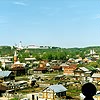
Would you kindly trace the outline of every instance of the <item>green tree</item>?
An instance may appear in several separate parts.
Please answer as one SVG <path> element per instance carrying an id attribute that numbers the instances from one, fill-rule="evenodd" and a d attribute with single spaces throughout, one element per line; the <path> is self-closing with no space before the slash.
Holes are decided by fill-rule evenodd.
<path id="1" fill-rule="evenodd" d="M 86 66 L 94 66 L 92 67 L 96 68 L 100 67 L 100 65 L 96 62 L 91 62 Z"/>

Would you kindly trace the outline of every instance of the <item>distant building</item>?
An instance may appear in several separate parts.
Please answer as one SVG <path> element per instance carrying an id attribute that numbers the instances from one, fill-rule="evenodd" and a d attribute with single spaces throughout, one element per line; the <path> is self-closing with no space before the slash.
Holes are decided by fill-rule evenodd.
<path id="1" fill-rule="evenodd" d="M 77 67 L 77 65 L 73 65 L 75 64 L 71 65 L 64 65 L 62 66 L 63 74 L 66 75 L 74 75 L 74 71 Z"/>
<path id="2" fill-rule="evenodd" d="M 89 51 L 91 52 L 87 55 L 93 56 L 91 57 L 95 58 L 95 60 L 99 59 L 99 57 L 100 59 L 99 54 L 98 54 L 93 50 L 95 49 Z"/>
<path id="3" fill-rule="evenodd" d="M 37 58 L 31 58 L 33 57 L 29 58 L 25 58 L 25 62 L 28 63 L 32 63 L 37 60 L 35 59 Z"/>
<path id="4" fill-rule="evenodd" d="M 18 59 L 17 56 L 17 52 L 15 50 L 14 57 L 14 63 L 16 63 Z"/>
<path id="5" fill-rule="evenodd" d="M 21 50 L 25 48 L 22 46 L 22 41 L 20 41 L 18 45 L 16 43 L 15 48 L 16 46 L 17 50 Z"/>
<path id="6" fill-rule="evenodd" d="M 95 49 L 91 50 L 90 51 L 90 55 L 93 55 L 97 53 L 93 50 Z"/>
<path id="7" fill-rule="evenodd" d="M 41 61 L 39 65 L 35 70 L 34 68 L 34 73 L 46 73 L 48 70 L 47 65 L 46 67 L 47 61 Z"/>
<path id="8" fill-rule="evenodd" d="M 12 70 L 15 74 L 15 75 L 19 76 L 20 75 L 25 75 L 25 65 L 27 64 L 23 63 L 20 63 L 20 61 L 18 61 L 18 59 L 16 51 L 15 50 L 14 59 L 14 63 L 11 67 L 11 72 Z"/>
<path id="9" fill-rule="evenodd" d="M 62 71 L 62 66 L 52 66 L 51 68 L 54 72 L 58 72 Z"/>
<path id="10" fill-rule="evenodd" d="M 89 82 L 88 78 L 89 80 L 91 76 L 91 70 L 90 72 L 87 68 L 83 67 L 80 67 L 74 70 L 74 76 L 76 80 L 81 80 L 83 82 L 84 80 L 84 82 L 88 80 Z"/>
<path id="11" fill-rule="evenodd" d="M 12 80 L 15 78 L 14 73 L 11 71 L 0 71 L 0 79 L 5 81 Z"/>
<path id="12" fill-rule="evenodd" d="M 23 63 L 18 62 L 14 63 L 11 67 L 11 71 L 13 71 L 14 72 L 16 76 L 25 75 L 25 64 Z"/>
<path id="13" fill-rule="evenodd" d="M 48 49 L 53 47 L 47 46 L 39 46 L 33 45 L 29 45 L 28 44 L 27 49 Z"/>
<path id="14" fill-rule="evenodd" d="M 41 47 L 39 46 L 33 45 L 29 45 L 28 44 L 27 49 L 39 49 Z"/>
<path id="15" fill-rule="evenodd" d="M 42 94 L 43 97 L 42 98 L 51 100 L 55 100 L 55 98 L 66 98 L 66 93 L 67 89 L 62 85 L 60 84 L 58 85 L 57 83 L 56 85 L 52 85 L 48 87 L 43 90 L 43 96 Z"/>
<path id="16" fill-rule="evenodd" d="M 13 60 L 12 62 L 13 56 L 8 56 L 6 57 L 0 57 L 0 60 L 2 64 L 2 67 L 5 69 L 6 66 L 9 67 L 13 64 Z"/>
<path id="17" fill-rule="evenodd" d="M 94 82 L 96 83 L 100 81 L 100 73 L 95 73 L 92 75 L 93 81 Z"/>
<path id="18" fill-rule="evenodd" d="M 37 74 L 46 73 L 48 71 L 46 67 L 39 67 L 35 69 L 34 68 L 34 73 L 39 73 Z"/>

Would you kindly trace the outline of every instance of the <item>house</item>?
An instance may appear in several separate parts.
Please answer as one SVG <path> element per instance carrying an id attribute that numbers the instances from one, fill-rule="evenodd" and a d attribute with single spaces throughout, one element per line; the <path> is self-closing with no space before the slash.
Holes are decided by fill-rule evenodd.
<path id="1" fill-rule="evenodd" d="M 11 71 L 0 71 L 0 79 L 5 81 L 12 80 L 15 78 L 14 73 Z"/>
<path id="2" fill-rule="evenodd" d="M 74 75 L 74 71 L 77 67 L 77 65 L 73 65 L 75 64 L 71 65 L 66 65 L 62 66 L 63 74 L 66 75 Z"/>
<path id="3" fill-rule="evenodd" d="M 88 63 L 92 62 L 92 58 L 90 57 L 85 57 L 83 60 L 84 63 Z"/>
<path id="4" fill-rule="evenodd" d="M 90 49 L 90 54 L 89 55 L 93 57 L 94 59 L 95 57 L 95 60 L 99 59 L 99 57 L 100 59 L 99 54 L 98 54 L 93 50 L 95 49 L 91 50 Z"/>
<path id="5" fill-rule="evenodd" d="M 100 68 L 96 68 L 96 72 L 99 73 L 100 73 Z"/>
<path id="6" fill-rule="evenodd" d="M 62 71 L 62 66 L 52 66 L 51 69 L 56 72 Z"/>
<path id="7" fill-rule="evenodd" d="M 48 69 L 46 66 L 47 61 L 41 61 L 39 65 L 36 69 L 32 69 L 34 70 L 34 73 L 45 73 L 49 70 Z"/>
<path id="8" fill-rule="evenodd" d="M 32 63 L 37 60 L 35 59 L 37 58 L 31 58 L 33 57 L 29 58 L 25 58 L 26 63 Z"/>
<path id="9" fill-rule="evenodd" d="M 20 63 L 20 62 L 17 56 L 18 56 L 16 51 L 15 50 L 14 57 L 14 65 L 13 63 L 10 70 L 13 71 L 16 76 L 25 75 L 25 65 L 27 64 L 23 63 Z"/>
<path id="10" fill-rule="evenodd" d="M 13 57 L 14 56 L 9 56 L 5 57 L 0 57 L 0 62 L 2 63 L 2 67 L 5 69 L 6 66 L 9 67 L 14 63 L 12 61 Z"/>
<path id="11" fill-rule="evenodd" d="M 48 71 L 46 67 L 39 67 L 35 69 L 34 68 L 34 73 L 46 73 Z"/>
<path id="12" fill-rule="evenodd" d="M 55 100 L 55 98 L 66 98 L 66 93 L 67 89 L 62 85 L 60 84 L 58 85 L 57 83 L 56 85 L 52 85 L 44 89 L 43 92 L 42 98 L 49 100 Z"/>
<path id="13" fill-rule="evenodd" d="M 24 89 L 28 87 L 28 82 L 23 80 L 21 81 L 15 82 L 15 86 L 16 90 L 19 90 Z"/>
<path id="14" fill-rule="evenodd" d="M 87 78 L 90 78 L 91 74 L 91 70 L 90 72 L 87 68 L 83 67 L 78 67 L 80 68 L 76 68 L 74 71 L 74 76 L 76 79 L 77 80 L 85 81 L 89 79 Z"/>
<path id="15" fill-rule="evenodd" d="M 30 100 L 60 100 L 62 98 L 64 100 L 66 100 L 63 98 L 66 98 L 66 92 L 67 90 L 63 85 L 59 84 L 61 85 L 55 84 L 57 85 L 53 85 L 49 86 L 42 91 L 43 92 L 33 93 L 27 94 L 26 97 Z"/>
<path id="16" fill-rule="evenodd" d="M 23 80 L 19 81 L 14 82 L 16 81 L 11 81 L 3 82 L 4 86 L 8 87 L 7 88 L 7 92 L 10 93 L 14 93 L 15 90 L 19 90 L 24 89 L 29 87 L 28 82 Z"/>
<path id="17" fill-rule="evenodd" d="M 82 58 L 80 57 L 77 59 L 75 59 L 75 62 L 78 63 L 82 62 Z"/>
<path id="18" fill-rule="evenodd" d="M 14 72 L 16 76 L 25 75 L 25 64 L 23 63 L 21 63 L 18 61 L 12 65 L 10 70 Z"/>
<path id="19" fill-rule="evenodd" d="M 75 62 L 75 59 L 73 58 L 69 58 L 68 62 L 73 63 Z"/>
<path id="20" fill-rule="evenodd" d="M 98 83 L 100 80 L 100 73 L 95 73 L 92 75 L 93 81 L 93 82 Z"/>

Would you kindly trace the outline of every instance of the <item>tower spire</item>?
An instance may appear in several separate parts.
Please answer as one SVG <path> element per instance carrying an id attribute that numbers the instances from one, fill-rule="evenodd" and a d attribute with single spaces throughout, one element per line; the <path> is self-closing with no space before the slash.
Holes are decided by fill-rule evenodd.
<path id="1" fill-rule="evenodd" d="M 14 55 L 14 63 L 17 62 L 17 52 L 15 50 Z"/>

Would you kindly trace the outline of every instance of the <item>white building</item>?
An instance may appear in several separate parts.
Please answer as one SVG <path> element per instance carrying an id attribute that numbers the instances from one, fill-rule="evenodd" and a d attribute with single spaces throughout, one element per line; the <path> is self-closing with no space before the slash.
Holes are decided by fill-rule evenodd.
<path id="1" fill-rule="evenodd" d="M 22 46 L 22 41 L 20 41 L 18 45 L 16 43 L 15 48 L 16 46 L 17 50 L 21 50 L 25 48 Z"/>
<path id="2" fill-rule="evenodd" d="M 39 46 L 33 45 L 29 45 L 28 44 L 27 49 L 39 49 L 41 47 Z"/>

